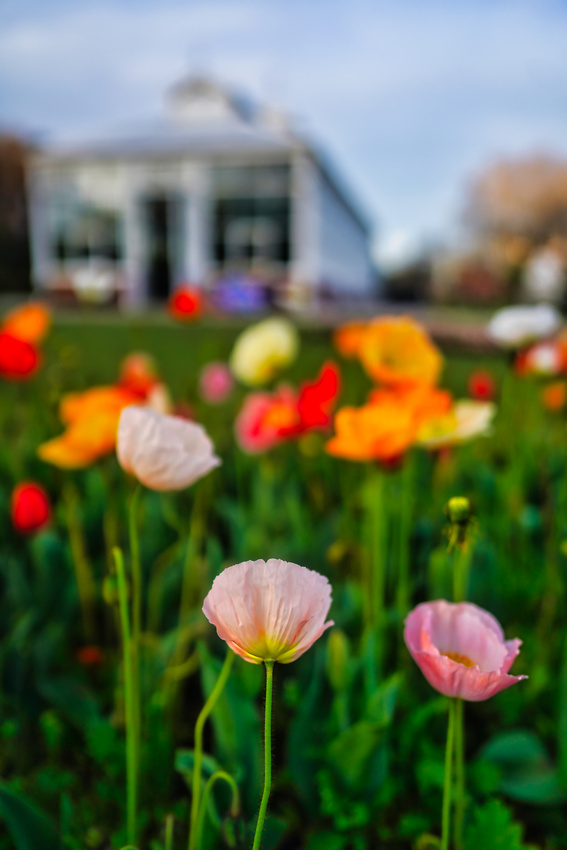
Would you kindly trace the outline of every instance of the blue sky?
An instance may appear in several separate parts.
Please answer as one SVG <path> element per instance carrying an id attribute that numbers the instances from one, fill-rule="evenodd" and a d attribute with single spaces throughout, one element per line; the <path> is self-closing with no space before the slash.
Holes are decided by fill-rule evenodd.
<path id="1" fill-rule="evenodd" d="M 112 0 L 0 0 L 0 124 L 33 133 L 44 139 L 120 124 L 159 113 L 165 88 L 189 71 L 202 70 L 290 111 L 302 127 L 329 151 L 376 223 L 376 253 L 392 262 L 430 240 L 443 240 L 458 222 L 466 185 L 482 166 L 500 156 L 547 152 L 567 156 L 567 3 L 556 0 L 281 0 Z"/>

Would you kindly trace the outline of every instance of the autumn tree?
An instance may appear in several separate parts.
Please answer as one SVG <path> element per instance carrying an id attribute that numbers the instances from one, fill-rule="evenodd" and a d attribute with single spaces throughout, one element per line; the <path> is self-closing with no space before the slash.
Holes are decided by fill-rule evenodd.
<path id="1" fill-rule="evenodd" d="M 0 135 L 0 292 L 20 291 L 29 289 L 30 282 L 28 236 L 25 184 L 25 169 L 29 149 L 26 143 L 11 135 Z"/>

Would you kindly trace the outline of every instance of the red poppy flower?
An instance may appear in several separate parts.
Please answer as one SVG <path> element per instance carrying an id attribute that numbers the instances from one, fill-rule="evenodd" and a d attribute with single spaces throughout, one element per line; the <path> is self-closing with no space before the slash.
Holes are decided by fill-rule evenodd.
<path id="1" fill-rule="evenodd" d="M 286 440 L 297 437 L 315 429 L 324 428 L 330 425 L 333 404 L 339 392 L 339 371 L 333 363 L 325 363 L 316 381 L 303 383 L 298 393 L 288 386 L 281 386 L 272 393 L 252 393 L 247 397 L 235 423 L 237 439 L 244 450 L 253 453 L 264 451 Z"/>
<path id="2" fill-rule="evenodd" d="M 470 375 L 468 383 L 468 389 L 470 397 L 475 400 L 482 401 L 490 401 L 494 399 L 496 391 L 496 387 L 495 382 L 492 376 L 489 372 L 481 370 L 477 370 Z"/>
<path id="3" fill-rule="evenodd" d="M 331 424 L 331 416 L 334 403 L 340 391 L 340 374 L 335 364 L 327 361 L 323 366 L 318 378 L 313 382 L 305 382 L 300 389 L 297 407 L 300 422 L 301 432 L 315 428 L 324 428 Z"/>
<path id="4" fill-rule="evenodd" d="M 33 376 L 40 365 L 40 353 L 34 345 L 7 332 L 0 332 L 0 376 L 12 380 L 24 380 Z"/>
<path id="5" fill-rule="evenodd" d="M 179 287 L 173 294 L 170 299 L 168 307 L 170 314 L 175 318 L 181 321 L 191 321 L 199 317 L 203 309 L 203 298 L 201 290 L 195 287 Z"/>
<path id="6" fill-rule="evenodd" d="M 12 494 L 11 509 L 12 522 L 17 531 L 24 534 L 32 533 L 41 529 L 49 522 L 51 515 L 50 504 L 46 493 L 41 486 L 32 482 L 24 482 L 16 487 Z"/>

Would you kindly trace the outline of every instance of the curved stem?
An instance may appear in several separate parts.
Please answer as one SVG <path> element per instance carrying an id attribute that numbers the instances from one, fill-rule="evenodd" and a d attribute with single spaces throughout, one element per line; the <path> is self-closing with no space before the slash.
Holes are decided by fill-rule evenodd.
<path id="1" fill-rule="evenodd" d="M 116 567 L 118 586 L 123 649 L 125 704 L 126 730 L 126 761 L 127 783 L 127 822 L 128 840 L 130 844 L 136 845 L 137 779 L 135 712 L 135 703 L 132 650 L 125 573 L 122 552 L 116 546 L 113 550 Z"/>
<path id="2" fill-rule="evenodd" d="M 210 776 L 203 790 L 203 794 L 196 829 L 196 846 L 197 850 L 201 847 L 202 841 L 202 836 L 207 808 L 210 795 L 215 782 L 222 779 L 230 786 L 232 793 L 230 811 L 231 817 L 237 817 L 239 809 L 239 795 L 238 788 L 235 781 L 231 775 L 222 770 L 218 770 Z"/>
<path id="3" fill-rule="evenodd" d="M 204 724 L 212 711 L 226 684 L 235 656 L 233 652 L 229 649 L 218 679 L 210 695 L 198 716 L 195 727 L 194 744 L 194 758 L 192 782 L 192 793 L 188 850 L 195 850 L 196 842 L 196 831 L 201 785 L 201 774 Z"/>
<path id="4" fill-rule="evenodd" d="M 456 699 L 449 699 L 448 728 L 445 756 L 444 775 L 444 786 L 442 812 L 442 827 L 441 850 L 449 850 L 450 836 L 450 821 L 453 769 L 453 756 L 454 742 L 455 720 L 455 713 Z"/>
<path id="5" fill-rule="evenodd" d="M 458 697 L 455 701 L 455 770 L 456 788 L 454 841 L 456 850 L 462 850 L 463 844 L 463 831 L 466 802 L 465 795 L 465 759 L 464 736 L 464 701 Z"/>
<path id="6" fill-rule="evenodd" d="M 271 761 L 272 757 L 271 748 L 271 728 L 273 671 L 274 660 L 265 660 L 266 674 L 266 691 L 265 714 L 264 740 L 265 760 L 265 765 L 264 786 L 256 828 L 252 850 L 259 850 L 260 846 L 265 817 L 271 789 Z"/>

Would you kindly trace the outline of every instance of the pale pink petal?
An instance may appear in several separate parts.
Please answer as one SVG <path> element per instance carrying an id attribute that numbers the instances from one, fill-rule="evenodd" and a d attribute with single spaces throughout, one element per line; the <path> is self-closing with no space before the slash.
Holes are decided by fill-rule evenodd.
<path id="1" fill-rule="evenodd" d="M 201 426 L 177 417 L 162 414 L 144 407 L 130 406 L 122 411 L 119 422 L 117 441 L 117 456 L 124 469 L 137 477 L 139 481 L 152 489 L 165 491 L 186 488 L 220 464 L 220 460 L 214 455 L 211 441 Z"/>
<path id="2" fill-rule="evenodd" d="M 215 579 L 212 587 L 203 604 L 203 611 L 211 623 L 216 626 L 218 634 L 236 652 L 247 660 L 257 663 L 267 657 L 285 662 L 293 660 L 307 650 L 331 623 L 325 623 L 331 600 L 331 588 L 326 578 L 304 567 L 276 559 L 243 562 L 228 568 Z"/>
<path id="3" fill-rule="evenodd" d="M 506 675 L 519 650 L 520 640 L 506 641 L 499 623 L 491 614 L 470 603 L 451 604 L 443 600 L 418 605 L 406 619 L 404 637 L 410 653 L 431 685 L 445 695 L 475 701 L 486 699 L 524 678 Z"/>

